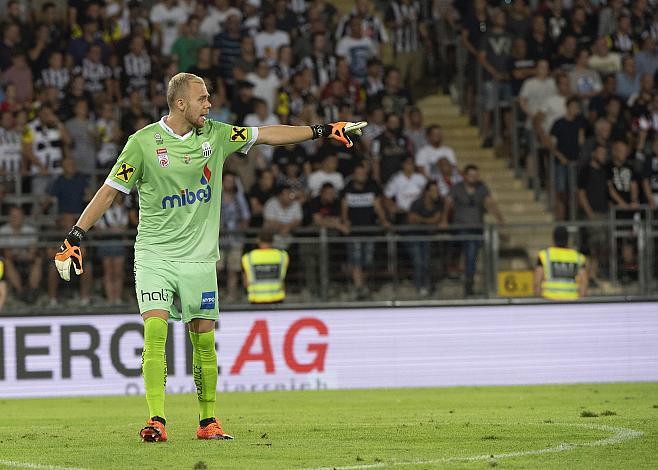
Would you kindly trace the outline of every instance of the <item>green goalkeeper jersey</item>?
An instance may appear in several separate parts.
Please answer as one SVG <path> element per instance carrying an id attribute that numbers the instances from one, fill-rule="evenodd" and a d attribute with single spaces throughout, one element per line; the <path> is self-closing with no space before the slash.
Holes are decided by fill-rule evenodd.
<path id="1" fill-rule="evenodd" d="M 247 153 L 258 137 L 258 128 L 238 127 L 207 119 L 202 128 L 194 129 L 184 136 L 178 136 L 168 127 L 163 118 L 158 122 L 149 125 L 138 131 L 130 137 L 104 183 L 126 194 L 136 185 L 139 196 L 139 223 L 135 246 L 135 260 L 161 259 L 197 262 L 216 262 L 219 258 L 218 242 L 219 236 L 223 164 L 228 156 L 235 152 Z"/>

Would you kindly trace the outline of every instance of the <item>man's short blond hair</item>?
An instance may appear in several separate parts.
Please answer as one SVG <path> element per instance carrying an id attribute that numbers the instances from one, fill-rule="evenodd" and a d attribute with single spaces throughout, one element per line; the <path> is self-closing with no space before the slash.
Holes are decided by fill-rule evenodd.
<path id="1" fill-rule="evenodd" d="M 205 83 L 202 78 L 196 75 L 189 73 L 182 72 L 173 76 L 169 81 L 167 91 L 167 102 L 170 109 L 174 109 L 176 100 L 180 98 L 186 98 L 189 87 L 189 83 L 195 81 L 205 85 Z"/>

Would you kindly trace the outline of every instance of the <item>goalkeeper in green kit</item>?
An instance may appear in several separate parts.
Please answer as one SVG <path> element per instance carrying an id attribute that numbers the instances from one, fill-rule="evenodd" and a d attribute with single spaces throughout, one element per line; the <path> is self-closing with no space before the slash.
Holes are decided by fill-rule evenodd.
<path id="1" fill-rule="evenodd" d="M 148 125 L 131 136 L 105 181 L 67 236 L 54 260 L 61 277 L 68 282 L 72 263 L 77 275 L 83 274 L 83 261 L 80 245 L 86 233 L 110 206 L 118 192 L 129 193 L 134 185 L 139 191 L 139 223 L 135 246 L 135 287 L 139 310 L 144 322 L 144 343 L 141 363 L 150 418 L 139 433 L 144 442 L 167 441 L 164 405 L 166 377 L 165 345 L 168 319 L 181 320 L 187 324 L 193 348 L 193 377 L 197 389 L 199 424 L 196 435 L 200 439 L 233 439 L 223 429 L 215 414 L 216 387 L 218 375 L 213 323 L 218 320 L 217 280 L 215 264 L 219 257 L 218 244 L 220 221 L 222 170 L 226 158 L 234 152 L 247 153 L 252 146 L 260 144 L 285 145 L 323 137 L 336 139 L 351 147 L 350 133 L 359 134 L 366 123 L 339 122 L 325 125 L 293 126 L 237 127 L 206 118 L 210 105 L 208 92 L 202 78 L 188 73 L 179 73 L 170 79 L 167 94 L 169 113 L 158 122 Z M 172 304 L 175 296 L 180 299 L 181 312 Z"/>

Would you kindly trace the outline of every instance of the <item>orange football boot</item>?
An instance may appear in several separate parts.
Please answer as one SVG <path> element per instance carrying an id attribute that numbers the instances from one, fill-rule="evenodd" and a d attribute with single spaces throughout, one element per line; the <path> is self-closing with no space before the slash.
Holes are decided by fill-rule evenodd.
<path id="1" fill-rule="evenodd" d="M 197 430 L 196 435 L 198 439 L 215 440 L 230 440 L 234 438 L 223 431 L 219 419 L 215 418 L 215 421 L 204 427 L 199 426 Z"/>
<path id="2" fill-rule="evenodd" d="M 140 432 L 140 436 L 143 442 L 163 442 L 167 441 L 167 434 L 165 429 L 165 425 L 158 421 L 152 420 L 150 419 Z"/>

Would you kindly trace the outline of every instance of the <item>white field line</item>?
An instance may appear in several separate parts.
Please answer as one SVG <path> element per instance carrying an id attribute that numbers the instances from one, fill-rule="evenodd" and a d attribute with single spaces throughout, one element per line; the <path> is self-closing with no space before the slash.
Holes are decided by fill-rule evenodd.
<path id="1" fill-rule="evenodd" d="M 604 431 L 614 433 L 606 438 L 580 444 L 571 444 L 563 443 L 556 446 L 541 449 L 494 454 L 457 457 L 446 457 L 437 459 L 425 460 L 380 462 L 380 463 L 346 466 L 336 466 L 303 469 L 306 470 L 358 470 L 396 466 L 419 465 L 424 465 L 459 462 L 487 461 L 493 459 L 511 458 L 525 456 L 546 454 L 563 452 L 579 448 L 595 447 L 602 446 L 613 445 L 641 437 L 643 433 L 638 431 L 626 428 L 594 424 L 562 423 L 541 423 L 545 425 L 568 427 L 577 427 Z M 538 423 L 531 423 L 533 424 L 542 425 Z"/>
<path id="2" fill-rule="evenodd" d="M 31 463 L 29 462 L 20 462 L 14 461 L 0 460 L 0 466 L 16 468 L 34 469 L 43 470 L 86 470 L 81 468 L 73 467 L 66 467 L 51 465 Z"/>

